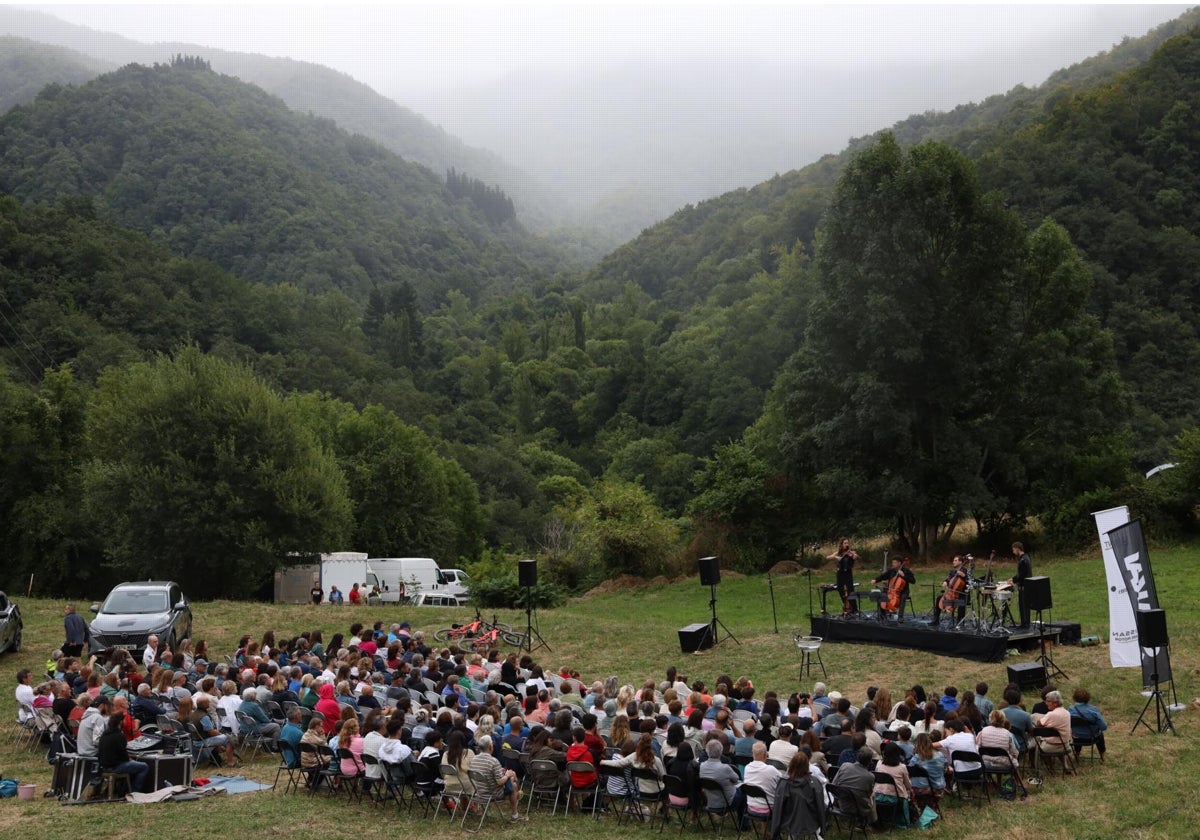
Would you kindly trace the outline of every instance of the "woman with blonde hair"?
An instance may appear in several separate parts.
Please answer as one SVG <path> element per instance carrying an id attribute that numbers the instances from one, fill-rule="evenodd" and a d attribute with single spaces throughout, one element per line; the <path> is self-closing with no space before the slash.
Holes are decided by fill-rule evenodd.
<path id="1" fill-rule="evenodd" d="M 365 771 L 365 765 L 362 759 L 364 740 L 361 735 L 357 716 L 352 715 L 343 719 L 338 735 L 338 743 L 341 773 L 346 776 L 355 776 Z M 342 755 L 342 749 L 350 752 L 349 756 Z"/>
<path id="2" fill-rule="evenodd" d="M 620 748 L 625 742 L 631 738 L 631 731 L 629 719 L 623 712 L 619 712 L 614 719 L 609 734 L 609 742 L 611 746 Z"/>

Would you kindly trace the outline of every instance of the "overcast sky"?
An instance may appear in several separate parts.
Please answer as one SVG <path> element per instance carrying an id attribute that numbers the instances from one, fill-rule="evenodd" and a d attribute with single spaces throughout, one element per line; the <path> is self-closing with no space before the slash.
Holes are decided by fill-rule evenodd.
<path id="1" fill-rule="evenodd" d="M 869 134 L 914 113 L 944 109 L 1045 80 L 1048 75 L 1181 14 L 1187 5 L 847 5 L 648 2 L 597 5 L 492 3 L 178 4 L 167 5 L 57 4 L 36 6 L 66 20 L 138 40 L 178 42 L 313 61 L 341 70 L 439 123 L 469 143 L 494 150 L 532 174 L 575 178 L 577 192 L 598 195 L 631 183 L 650 184 L 672 205 L 754 182 L 842 149 L 849 138 Z"/>
<path id="2" fill-rule="evenodd" d="M 147 5 L 137 4 L 52 4 L 41 7 L 64 19 L 146 41 L 189 41 L 215 47 L 311 60 L 341 69 L 376 87 L 427 91 L 433 81 L 446 90 L 501 78 L 521 68 L 553 66 L 570 75 L 593 65 L 633 58 L 745 57 L 842 65 L 928 59 L 985 64 L 995 75 L 998 93 L 1017 83 L 1037 84 L 1051 71 L 1107 48 L 1126 35 L 1137 36 L 1188 8 L 1184 5 L 822 5 L 802 3 L 753 4 L 652 2 L 598 5 L 489 3 L 251 3 Z"/>

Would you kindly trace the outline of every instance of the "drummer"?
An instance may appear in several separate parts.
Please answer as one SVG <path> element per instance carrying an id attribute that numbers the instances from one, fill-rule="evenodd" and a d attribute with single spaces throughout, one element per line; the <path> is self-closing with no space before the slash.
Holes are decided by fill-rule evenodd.
<path id="1" fill-rule="evenodd" d="M 890 559 L 891 567 L 871 582 L 876 583 L 885 583 L 886 599 L 880 603 L 880 609 L 890 613 L 897 613 L 904 599 L 907 589 L 916 583 L 915 575 L 908 566 L 905 558 L 898 554 L 893 554 Z"/>

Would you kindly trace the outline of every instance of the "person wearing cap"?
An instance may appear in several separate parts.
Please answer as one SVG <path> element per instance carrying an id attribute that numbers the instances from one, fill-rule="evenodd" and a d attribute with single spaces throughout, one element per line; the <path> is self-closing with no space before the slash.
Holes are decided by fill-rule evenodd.
<path id="1" fill-rule="evenodd" d="M 99 737 L 105 730 L 111 709 L 111 701 L 105 695 L 99 695 L 93 700 L 91 705 L 85 709 L 77 731 L 77 743 L 76 752 L 81 755 L 92 758 L 97 757 Z"/>

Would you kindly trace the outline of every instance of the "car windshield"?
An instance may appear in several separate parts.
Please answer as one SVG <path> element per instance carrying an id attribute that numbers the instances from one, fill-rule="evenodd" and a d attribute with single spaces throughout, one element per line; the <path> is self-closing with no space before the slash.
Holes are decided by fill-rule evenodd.
<path id="1" fill-rule="evenodd" d="M 107 614 L 141 614 L 160 613 L 168 610 L 167 594 L 161 590 L 146 590 L 124 589 L 112 592 L 104 604 L 101 611 Z"/>

